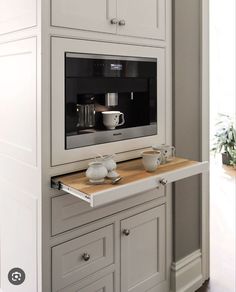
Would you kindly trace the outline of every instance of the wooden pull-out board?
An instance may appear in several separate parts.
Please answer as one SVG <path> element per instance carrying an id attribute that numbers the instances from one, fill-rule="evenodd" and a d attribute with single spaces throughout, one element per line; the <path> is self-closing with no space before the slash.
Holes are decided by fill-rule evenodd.
<path id="1" fill-rule="evenodd" d="M 208 162 L 198 162 L 176 157 L 174 160 L 163 165 L 160 165 L 156 171 L 151 173 L 145 171 L 142 163 L 142 159 L 137 159 L 121 163 L 118 164 L 117 172 L 124 178 L 120 182 L 115 185 L 111 184 L 111 180 L 107 179 L 103 184 L 95 185 L 91 184 L 85 174 L 85 172 L 80 172 L 56 177 L 52 179 L 52 187 L 62 190 L 79 198 L 89 203 L 91 207 L 98 207 L 119 200 L 124 199 L 130 196 L 156 188 L 158 188 L 161 183 L 165 184 L 170 183 L 208 171 Z"/>

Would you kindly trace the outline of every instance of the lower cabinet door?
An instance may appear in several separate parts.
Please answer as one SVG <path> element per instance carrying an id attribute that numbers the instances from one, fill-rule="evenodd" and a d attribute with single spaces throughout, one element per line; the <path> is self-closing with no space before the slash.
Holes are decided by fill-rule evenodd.
<path id="1" fill-rule="evenodd" d="M 144 292 L 150 290 L 151 288 L 165 280 L 166 259 L 165 240 L 166 236 L 165 231 L 165 205 L 162 205 L 121 221 L 121 292 Z"/>

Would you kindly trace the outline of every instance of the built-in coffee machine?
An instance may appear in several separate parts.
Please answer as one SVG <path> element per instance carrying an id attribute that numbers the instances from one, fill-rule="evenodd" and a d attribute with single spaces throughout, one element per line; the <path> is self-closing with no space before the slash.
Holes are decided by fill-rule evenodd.
<path id="1" fill-rule="evenodd" d="M 150 58 L 139 58 L 101 55 L 97 55 L 70 53 L 65 53 L 65 60 L 65 148 L 70 149 L 98 144 L 154 135 L 157 135 L 157 60 Z"/>

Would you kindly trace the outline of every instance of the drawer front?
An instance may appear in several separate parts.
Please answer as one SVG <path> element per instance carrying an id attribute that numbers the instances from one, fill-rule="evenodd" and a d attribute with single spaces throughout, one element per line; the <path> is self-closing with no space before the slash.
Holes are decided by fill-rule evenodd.
<path id="1" fill-rule="evenodd" d="M 62 292 L 110 292 L 114 291 L 114 287 L 113 274 L 110 274 L 94 282 L 83 288 L 81 288 L 76 285 L 72 286 L 73 287 L 68 287 L 62 290 L 59 291 Z"/>
<path id="2" fill-rule="evenodd" d="M 94 209 L 90 207 L 87 203 L 69 194 L 56 197 L 52 198 L 52 235 L 56 235 L 72 229 L 83 225 L 89 222 L 94 221 L 121 211 L 135 206 L 154 199 L 164 196 L 164 187 L 160 187 L 159 189 L 152 190 L 138 195 L 129 199 L 116 202 L 111 205 Z"/>
<path id="3" fill-rule="evenodd" d="M 52 276 L 53 290 L 54 292 L 64 288 L 69 285 L 75 283 L 88 276 L 113 263 L 114 259 L 113 252 L 113 224 L 77 238 L 60 245 L 52 248 Z"/>

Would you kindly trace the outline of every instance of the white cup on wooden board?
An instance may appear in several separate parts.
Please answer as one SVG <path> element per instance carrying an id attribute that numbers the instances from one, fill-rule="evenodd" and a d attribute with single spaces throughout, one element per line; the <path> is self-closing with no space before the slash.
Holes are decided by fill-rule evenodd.
<path id="1" fill-rule="evenodd" d="M 161 162 L 161 152 L 159 151 L 154 150 L 152 151 L 146 151 L 142 152 L 142 160 L 144 167 L 146 171 L 151 172 L 155 171 L 157 169 Z"/>
<path id="2" fill-rule="evenodd" d="M 162 144 L 163 145 L 158 145 L 152 146 L 153 150 L 160 151 L 161 153 L 161 164 L 164 164 L 175 159 L 175 148 L 174 146 Z"/>

